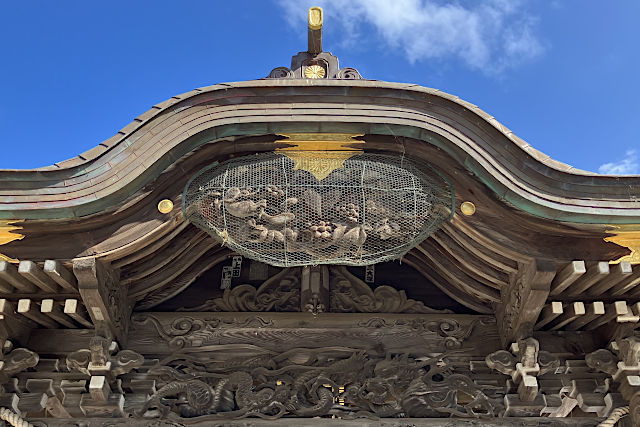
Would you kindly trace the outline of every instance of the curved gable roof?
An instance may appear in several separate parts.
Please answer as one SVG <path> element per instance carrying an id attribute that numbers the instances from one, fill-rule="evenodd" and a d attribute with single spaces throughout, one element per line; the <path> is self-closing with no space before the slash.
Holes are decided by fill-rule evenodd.
<path id="1" fill-rule="evenodd" d="M 449 94 L 415 85 L 363 80 L 265 79 L 214 85 L 184 93 L 154 106 L 121 130 L 113 137 L 74 158 L 47 167 L 31 170 L 0 170 L 0 219 L 72 218 L 94 214 L 121 204 L 182 157 L 208 143 L 245 136 L 297 132 L 346 132 L 389 135 L 414 138 L 439 147 L 474 174 L 503 200 L 520 209 L 541 217 L 579 223 L 619 224 L 640 222 L 640 176 L 606 176 L 580 170 L 556 161 L 536 150 L 478 107 Z"/>

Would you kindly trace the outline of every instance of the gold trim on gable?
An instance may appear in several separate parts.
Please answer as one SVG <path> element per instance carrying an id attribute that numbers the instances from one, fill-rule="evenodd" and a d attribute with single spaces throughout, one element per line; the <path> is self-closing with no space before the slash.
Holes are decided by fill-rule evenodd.
<path id="1" fill-rule="evenodd" d="M 286 144 L 287 146 L 276 147 L 275 151 L 287 156 L 294 162 L 294 170 L 304 170 L 310 173 L 319 181 L 327 177 L 331 172 L 344 166 L 344 161 L 355 155 L 363 153 L 364 142 L 353 138 L 363 136 L 363 134 L 317 133 L 306 133 L 304 134 L 278 134 L 288 139 L 276 140 L 275 144 Z"/>
<path id="2" fill-rule="evenodd" d="M 0 220 L 0 246 L 11 242 L 15 240 L 20 240 L 24 238 L 23 234 L 18 233 L 14 232 L 23 228 L 23 227 L 16 225 L 17 220 Z M 1 253 L 0 254 L 0 260 L 4 260 L 15 263 L 19 262 L 19 260 L 11 258 Z"/>
<path id="3" fill-rule="evenodd" d="M 632 264 L 640 264 L 640 224 L 632 224 L 630 225 L 620 225 L 610 226 L 615 229 L 607 232 L 614 234 L 612 236 L 603 238 L 605 242 L 610 242 L 628 248 L 631 252 L 630 254 L 609 262 L 612 264 L 616 264 L 626 260 Z"/>

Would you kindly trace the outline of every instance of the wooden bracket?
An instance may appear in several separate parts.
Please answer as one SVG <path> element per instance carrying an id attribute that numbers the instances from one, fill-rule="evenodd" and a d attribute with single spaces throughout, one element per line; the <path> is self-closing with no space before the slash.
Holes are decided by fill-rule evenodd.
<path id="1" fill-rule="evenodd" d="M 78 290 L 96 329 L 96 334 L 108 339 L 115 337 L 121 345 L 125 343 L 132 306 L 127 297 L 126 289 L 119 284 L 119 272 L 113 269 L 109 264 L 93 258 L 74 260 L 73 265 L 73 270 L 78 282 Z"/>
<path id="2" fill-rule="evenodd" d="M 496 307 L 496 314 L 502 342 L 505 347 L 511 343 L 532 335 L 534 326 L 549 295 L 552 281 L 556 274 L 556 264 L 552 261 L 535 259 L 530 262 L 518 264 L 518 271 L 511 277 L 510 284 L 501 291 L 501 302 Z"/>

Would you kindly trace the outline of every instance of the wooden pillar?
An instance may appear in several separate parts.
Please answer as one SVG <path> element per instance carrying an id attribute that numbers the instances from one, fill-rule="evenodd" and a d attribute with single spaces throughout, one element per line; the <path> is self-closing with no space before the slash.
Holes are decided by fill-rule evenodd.
<path id="1" fill-rule="evenodd" d="M 128 300 L 126 289 L 119 282 L 119 273 L 108 264 L 94 258 L 74 260 L 72 269 L 77 279 L 79 292 L 96 329 L 96 334 L 109 339 L 115 337 L 121 345 L 125 343 L 132 306 Z"/>
<path id="2" fill-rule="evenodd" d="M 496 314 L 501 338 L 503 345 L 507 346 L 520 339 L 528 338 L 532 335 L 534 326 L 550 292 L 551 283 L 556 273 L 556 264 L 550 260 L 534 259 L 526 263 L 518 263 L 518 271 L 511 276 L 509 286 L 502 289 L 501 294 L 501 303 L 496 305 Z"/>

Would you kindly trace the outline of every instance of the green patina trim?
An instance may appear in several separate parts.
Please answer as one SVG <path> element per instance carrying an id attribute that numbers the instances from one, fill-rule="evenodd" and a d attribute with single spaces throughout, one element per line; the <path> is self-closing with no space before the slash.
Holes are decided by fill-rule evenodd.
<path id="1" fill-rule="evenodd" d="M 322 132 L 375 134 L 406 137 L 421 140 L 440 148 L 476 175 L 481 182 L 497 194 L 500 199 L 509 203 L 518 209 L 542 218 L 567 222 L 593 224 L 640 224 L 640 216 L 620 215 L 605 215 L 594 213 L 566 212 L 531 201 L 516 194 L 500 183 L 487 171 L 463 151 L 441 137 L 426 130 L 412 126 L 400 125 L 355 123 L 280 122 L 282 123 L 264 123 L 234 124 L 218 126 L 188 138 L 166 154 L 127 185 L 114 193 L 109 194 L 97 200 L 76 205 L 56 208 L 29 210 L 3 210 L 0 206 L 0 219 L 56 219 L 88 216 L 114 207 L 123 202 L 161 174 L 169 166 L 190 152 L 214 140 L 229 137 L 238 137 L 285 133 L 318 133 Z"/>

